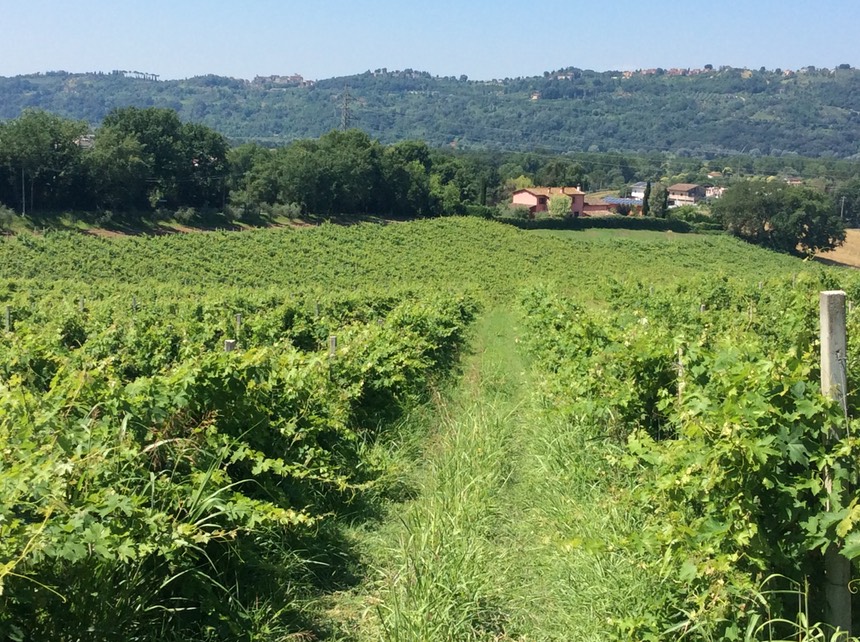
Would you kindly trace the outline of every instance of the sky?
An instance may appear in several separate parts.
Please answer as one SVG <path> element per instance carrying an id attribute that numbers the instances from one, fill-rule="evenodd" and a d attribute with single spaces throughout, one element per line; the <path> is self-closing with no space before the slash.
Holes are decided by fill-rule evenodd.
<path id="1" fill-rule="evenodd" d="M 265 0 L 137 0 L 0 0 L 0 77 L 59 70 L 74 72 L 129 70 L 158 74 L 162 79 L 178 79 L 208 74 L 250 79 L 258 75 L 284 75 L 296 73 L 313 80 L 361 73 L 380 68 L 422 70 L 438 76 L 466 76 L 477 80 L 536 75 L 570 66 L 599 71 L 656 68 L 719 66 L 794 69 L 810 65 L 831 68 L 844 63 L 860 67 L 860 0 L 709 0 L 591 0 L 533 0 L 529 2 L 506 0 L 308 0 L 304 2 Z"/>

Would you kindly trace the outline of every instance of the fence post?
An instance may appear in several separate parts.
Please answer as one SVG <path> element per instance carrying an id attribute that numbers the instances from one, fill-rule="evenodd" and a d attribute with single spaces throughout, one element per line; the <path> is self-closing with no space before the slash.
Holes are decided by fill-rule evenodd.
<path id="1" fill-rule="evenodd" d="M 844 291 L 821 291 L 820 298 L 821 389 L 823 395 L 840 403 L 843 412 L 847 412 L 846 401 L 847 376 L 846 369 L 846 349 L 847 345 L 845 301 L 846 295 Z M 843 556 L 838 545 L 832 543 L 825 552 L 825 592 L 827 611 L 827 623 L 845 634 L 839 639 L 846 639 L 851 636 L 852 624 L 851 596 L 849 585 L 851 578 L 851 565 L 849 560 Z M 835 428 L 827 438 L 833 443 L 844 436 L 842 429 Z M 829 493 L 832 488 L 832 475 L 830 469 L 825 469 L 825 486 Z M 847 499 L 849 488 L 842 490 L 843 500 Z"/>

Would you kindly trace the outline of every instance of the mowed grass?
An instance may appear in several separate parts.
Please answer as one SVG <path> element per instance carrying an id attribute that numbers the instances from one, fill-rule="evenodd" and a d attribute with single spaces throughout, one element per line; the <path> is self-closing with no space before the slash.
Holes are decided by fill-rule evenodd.
<path id="1" fill-rule="evenodd" d="M 589 439 L 590 430 L 542 403 L 540 378 L 519 349 L 516 316 L 499 308 L 485 315 L 477 325 L 473 352 L 466 360 L 460 381 L 434 401 L 431 411 L 411 428 L 423 435 L 400 442 L 409 461 L 416 443 L 422 444 L 411 476 L 415 497 L 406 503 L 391 505 L 381 528 L 358 528 L 353 534 L 369 572 L 367 581 L 355 590 L 332 597 L 328 613 L 343 640 L 606 640 L 614 617 L 624 614 L 626 603 L 647 591 L 647 578 L 642 577 L 635 558 L 620 543 L 637 525 L 636 509 L 629 504 L 628 482 L 609 465 L 605 443 Z"/>
<path id="2" fill-rule="evenodd" d="M 847 229 L 845 243 L 831 251 L 817 253 L 816 258 L 826 263 L 836 264 L 856 268 L 860 268 L 860 229 Z"/>

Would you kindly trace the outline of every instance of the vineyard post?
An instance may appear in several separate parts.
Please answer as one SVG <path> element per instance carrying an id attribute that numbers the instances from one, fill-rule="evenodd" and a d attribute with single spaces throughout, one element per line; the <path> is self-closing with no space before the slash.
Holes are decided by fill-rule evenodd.
<path id="1" fill-rule="evenodd" d="M 237 339 L 239 336 L 242 324 L 242 314 L 238 313 L 235 318 L 236 333 Z"/>
<path id="2" fill-rule="evenodd" d="M 6 304 L 5 309 L 5 328 L 7 332 L 11 332 L 11 306 Z"/>
<path id="3" fill-rule="evenodd" d="M 79 310 L 80 312 L 84 312 L 85 308 L 85 301 L 84 297 L 80 297 L 79 302 Z"/>
<path id="4" fill-rule="evenodd" d="M 846 362 L 846 348 L 847 344 L 845 303 L 846 295 L 844 291 L 821 291 L 820 298 L 821 389 L 823 394 L 829 398 L 838 401 L 845 412 L 847 383 Z M 849 585 L 851 578 L 851 565 L 849 560 L 841 554 L 841 548 L 833 542 L 825 551 L 825 593 L 827 605 L 827 619 L 829 624 L 850 636 L 852 627 L 851 596 Z M 834 429 L 828 437 L 832 442 L 841 439 L 844 435 L 842 429 Z M 832 473 L 825 468 L 825 486 L 829 492 L 832 487 Z M 848 489 L 844 488 L 843 495 L 847 500 Z"/>
<path id="5" fill-rule="evenodd" d="M 329 335 L 329 359 L 334 360 L 336 354 L 337 346 L 337 339 L 336 335 Z"/>
<path id="6" fill-rule="evenodd" d="M 235 350 L 238 342 L 234 339 L 228 339 L 224 341 L 224 352 L 231 352 Z"/>
<path id="7" fill-rule="evenodd" d="M 137 311 L 137 301 L 136 296 L 133 296 L 132 299 L 132 311 L 135 312 Z"/>

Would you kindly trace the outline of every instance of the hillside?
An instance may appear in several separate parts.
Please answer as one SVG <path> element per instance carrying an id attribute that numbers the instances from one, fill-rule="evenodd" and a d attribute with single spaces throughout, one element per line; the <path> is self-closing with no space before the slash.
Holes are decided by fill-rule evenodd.
<path id="1" fill-rule="evenodd" d="M 16 118 L 24 109 L 36 108 L 97 124 L 113 108 L 124 106 L 175 108 L 183 119 L 203 123 L 238 141 L 282 142 L 320 135 L 347 122 L 384 142 L 421 138 L 433 146 L 451 145 L 463 148 L 566 151 L 666 151 L 682 155 L 750 154 L 778 156 L 796 154 L 813 157 L 858 157 L 860 150 L 860 71 L 841 64 L 838 69 L 750 70 L 726 67 L 700 70 L 594 71 L 568 68 L 533 77 L 485 81 L 433 76 L 427 72 L 375 70 L 352 76 L 308 82 L 298 77 L 257 78 L 253 81 L 213 76 L 163 82 L 121 72 L 106 74 L 78 74 L 59 72 L 0 79 L 0 119 Z"/>

